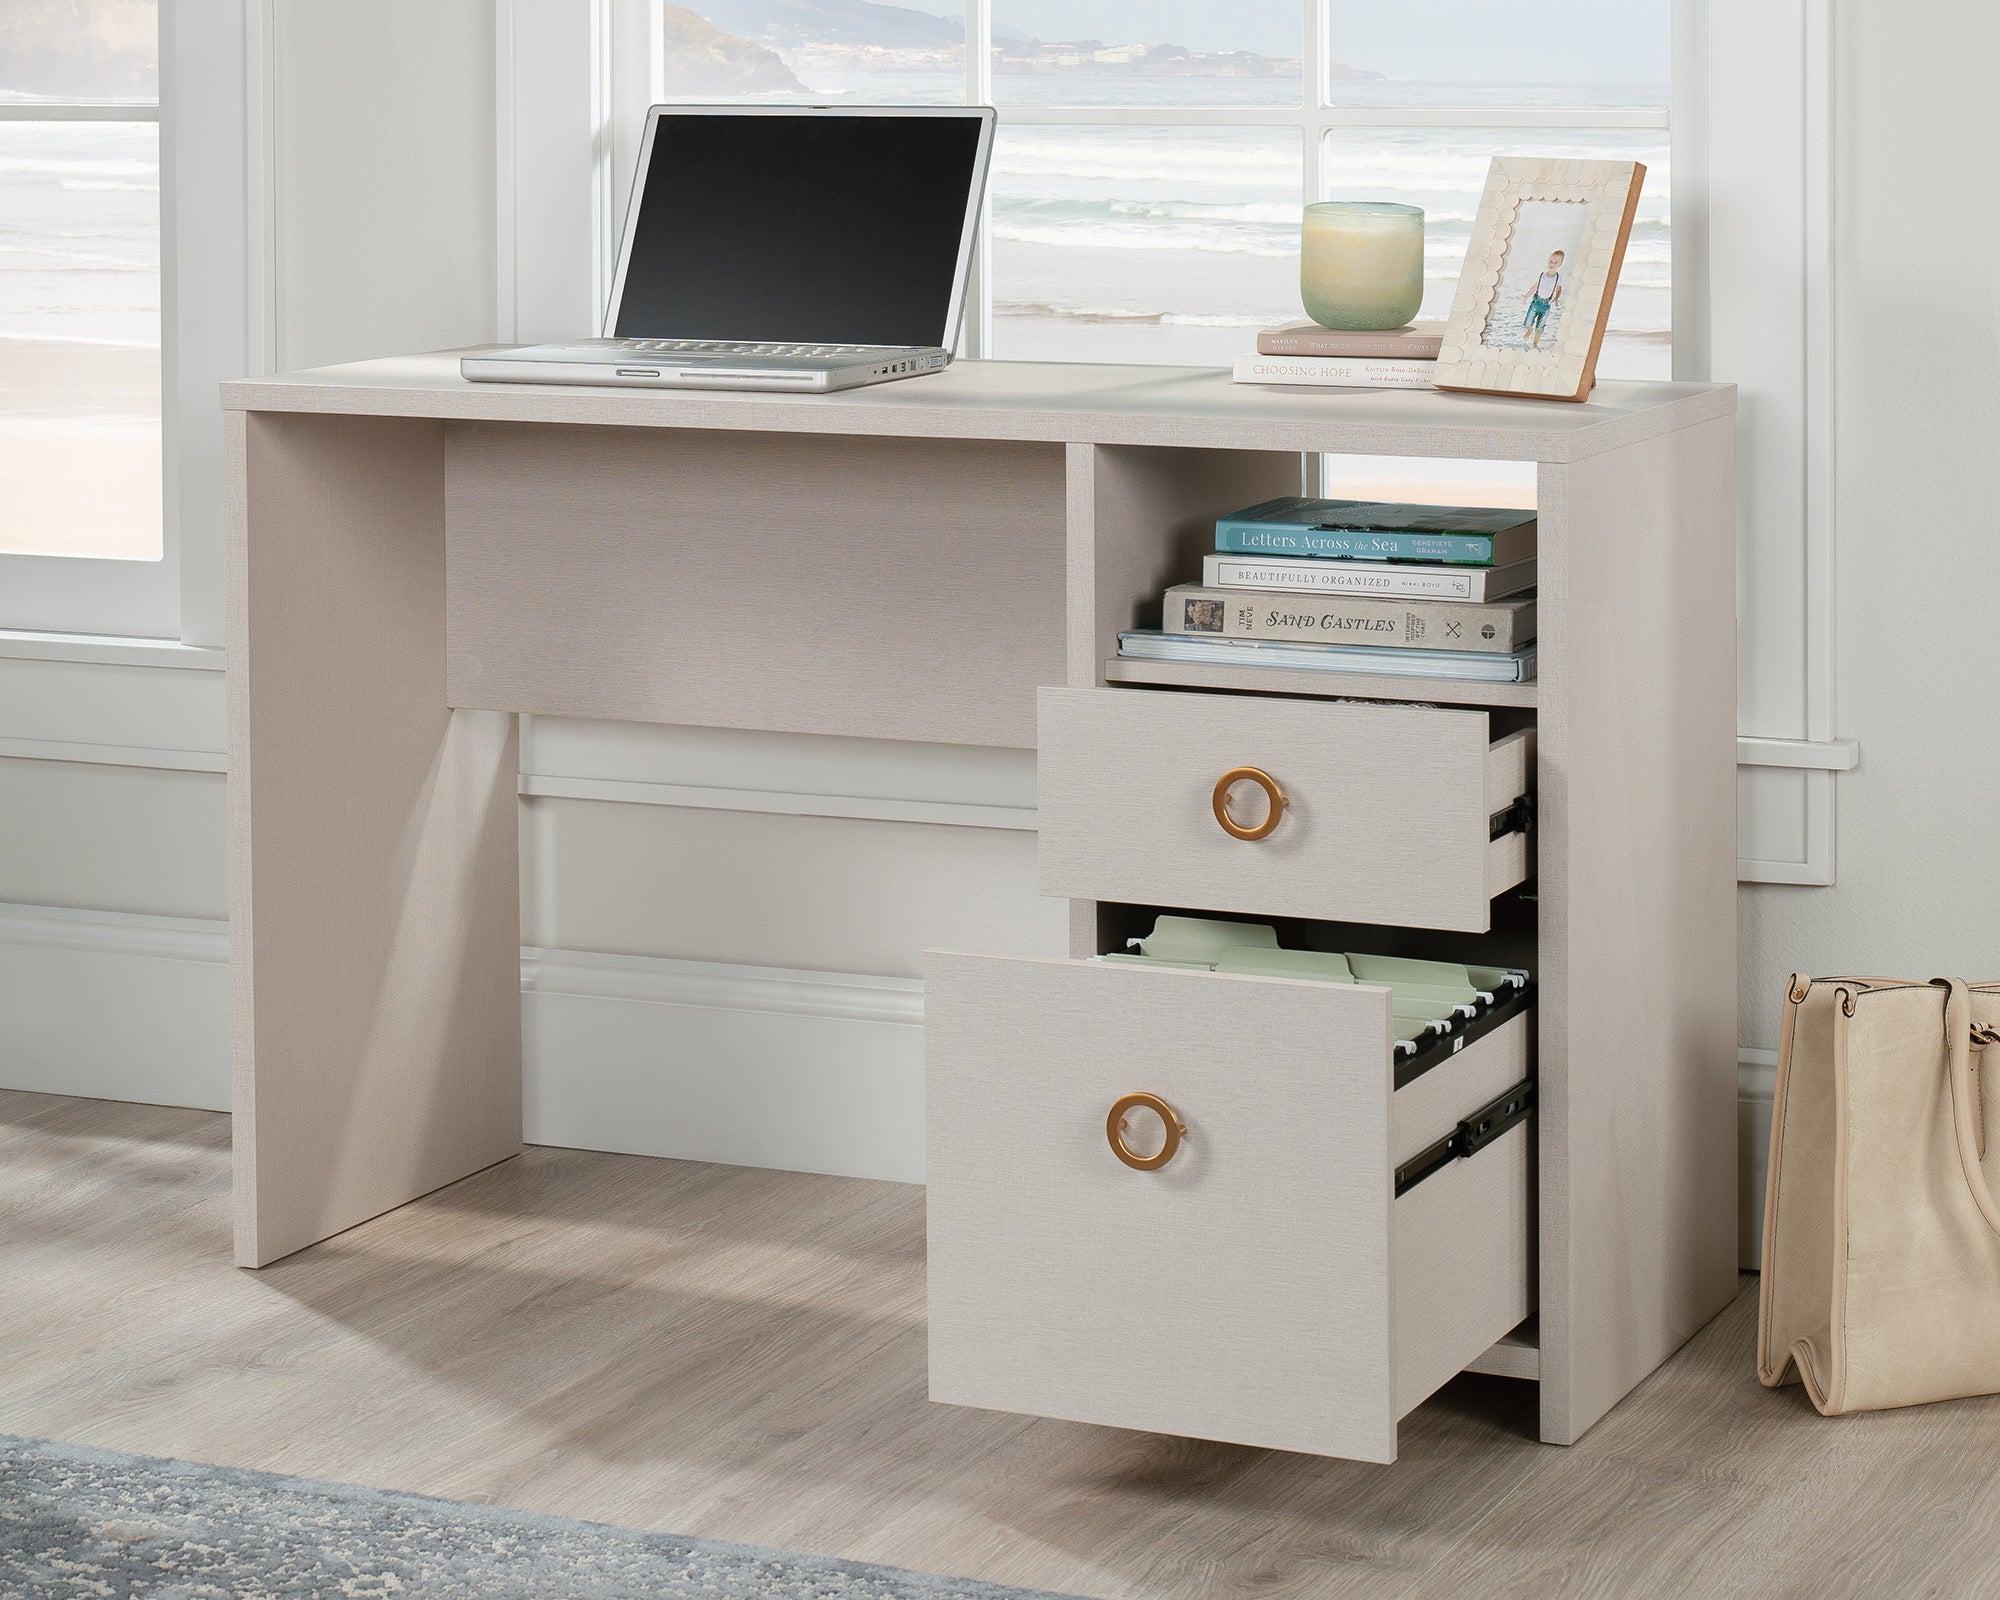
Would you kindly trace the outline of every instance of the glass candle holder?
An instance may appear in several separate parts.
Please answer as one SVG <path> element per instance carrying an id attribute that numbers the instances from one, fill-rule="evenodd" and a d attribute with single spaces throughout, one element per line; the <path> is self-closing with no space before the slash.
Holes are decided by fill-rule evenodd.
<path id="1" fill-rule="evenodd" d="M 1424 213 L 1420 207 L 1382 202 L 1322 202 L 1305 206 L 1302 235 L 1301 292 L 1305 312 L 1315 321 L 1331 330 L 1382 331 L 1403 327 L 1417 315 L 1423 299 Z"/>

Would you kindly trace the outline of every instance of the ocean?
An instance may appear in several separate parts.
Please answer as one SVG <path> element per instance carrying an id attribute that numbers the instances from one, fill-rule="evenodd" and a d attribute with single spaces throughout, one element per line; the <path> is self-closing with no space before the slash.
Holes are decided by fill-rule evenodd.
<path id="1" fill-rule="evenodd" d="M 999 356 L 1222 361 L 1245 347 L 1245 332 L 1299 315 L 1295 275 L 1304 155 L 1290 130 L 1007 126 L 1004 105 L 992 180 L 993 291 Z M 0 339 L 59 339 L 155 349 L 159 343 L 157 130 L 149 124 L 0 123 Z M 1324 150 L 1325 197 L 1414 203 L 1426 210 L 1426 318 L 1447 312 L 1489 158 L 1496 153 L 1641 159 L 1650 169 L 1613 313 L 1606 376 L 1665 374 L 1671 325 L 1668 149 L 1664 131 L 1336 129 Z M 1361 80 L 1336 86 L 1344 98 L 1446 104 L 1486 99 L 1577 101 L 1576 86 L 1414 86 Z M 843 72 L 811 86 L 843 101 L 944 101 L 963 87 L 954 74 Z M 1035 82 L 1036 99 L 1113 105 L 1159 94 L 1112 74 L 1063 74 L 1057 91 Z M 1175 80 L 1169 92 L 1187 104 L 1269 103 L 1282 87 L 1262 80 Z M 1657 105 L 1657 87 L 1602 90 L 1595 99 L 1623 107 Z M 1004 77 L 995 84 L 998 99 L 1028 88 Z"/>
<path id="2" fill-rule="evenodd" d="M 1265 78 L 1135 80 L 1130 74 L 1077 72 L 996 76 L 1000 121 L 990 186 L 994 354 L 1005 358 L 1223 364 L 1251 347 L 1256 329 L 1302 316 L 1296 281 L 1305 161 L 1299 135 L 1285 129 L 1008 126 L 1007 103 L 1134 105 L 1166 99 L 1193 106 L 1282 105 L 1294 86 Z M 1447 316 L 1490 160 L 1495 154 L 1639 160 L 1649 168 L 1599 368 L 1601 377 L 1666 378 L 1671 370 L 1670 154 L 1666 130 L 1456 129 L 1335 129 L 1323 152 L 1323 198 L 1414 203 L 1426 212 L 1426 319 Z M 1661 85 L 1420 84 L 1345 79 L 1332 85 L 1340 105 L 1453 108 L 1537 106 L 1659 110 L 1666 91 Z M 963 93 L 959 74 L 846 70 L 807 55 L 792 63 L 816 95 L 857 103 L 950 103 Z"/>
<path id="3" fill-rule="evenodd" d="M 154 123 L 0 122 L 0 337 L 83 341 L 156 348 L 160 341 L 158 136 Z"/>

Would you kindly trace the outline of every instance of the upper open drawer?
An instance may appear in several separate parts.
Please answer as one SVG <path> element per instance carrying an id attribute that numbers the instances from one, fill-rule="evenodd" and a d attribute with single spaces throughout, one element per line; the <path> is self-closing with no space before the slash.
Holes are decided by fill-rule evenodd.
<path id="1" fill-rule="evenodd" d="M 1526 730 L 1491 740 L 1488 713 L 1478 710 L 1140 690 L 1047 688 L 1039 692 L 1040 879 L 1043 892 L 1055 896 L 1331 920 L 1486 932 L 1492 898 L 1528 876 L 1527 808 L 1516 805 L 1533 787 L 1533 733 Z M 1282 799 L 1270 816 L 1266 787 Z M 1227 774 L 1251 771 L 1225 787 Z"/>

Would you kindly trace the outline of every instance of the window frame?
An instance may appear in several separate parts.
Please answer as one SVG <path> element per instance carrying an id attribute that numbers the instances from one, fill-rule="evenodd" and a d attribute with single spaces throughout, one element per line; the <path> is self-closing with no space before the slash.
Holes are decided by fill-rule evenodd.
<path id="1" fill-rule="evenodd" d="M 218 383 L 265 369 L 270 297 L 266 275 L 263 131 L 270 121 L 263 101 L 266 0 L 164 0 L 159 9 L 160 79 L 157 102 L 10 102 L 0 106 L 0 122 L 74 120 L 158 123 L 161 289 L 162 553 L 159 561 L 0 553 L 0 632 L 53 633 L 222 644 L 222 484 Z"/>
<path id="2" fill-rule="evenodd" d="M 1343 129 L 1465 128 L 1671 132 L 1675 120 L 1688 113 L 1678 103 L 1659 109 L 1505 107 L 1452 109 L 1355 108 L 1332 104 L 1328 38 L 1332 0 L 1298 0 L 1302 26 L 1300 104 L 1294 107 L 1145 105 L 1111 107 L 1010 105 L 999 108 L 1002 124 L 1021 127 L 1144 127 L 1293 129 L 1302 141 L 1302 199 L 1326 198 L 1324 159 L 1328 135 Z M 598 178 L 606 187 L 604 205 L 610 218 L 621 218 L 637 153 L 637 116 L 632 112 L 650 101 L 650 62 L 658 52 L 657 7 L 640 0 L 593 0 L 600 51 L 601 137 L 597 142 L 611 170 Z M 975 249 L 961 352 L 966 358 L 982 358 L 993 350 L 989 195 Z M 991 50 L 967 47 L 963 104 L 992 104 Z M 965 39 L 990 42 L 992 0 L 963 0 Z M 1670 0 L 1675 13 L 1674 81 L 1682 77 L 1681 20 L 1699 0 Z M 609 292 L 610 270 L 601 260 L 596 269 L 599 321 Z M 1682 326 L 1682 277 L 1676 272 L 1672 291 L 1675 327 Z M 616 256 L 615 220 L 612 237 L 597 240 L 599 254 Z M 1681 220 L 1677 205 L 1671 223 L 1677 239 Z M 1676 354 L 1674 376 L 1687 377 Z"/>
<path id="3" fill-rule="evenodd" d="M 168 426 L 170 348 L 165 286 L 167 227 L 171 208 L 165 128 L 158 101 L 0 101 L 0 124 L 67 122 L 159 125 L 159 214 L 161 270 L 160 406 L 162 443 L 161 556 L 158 561 L 0 552 L 0 625 L 56 631 L 97 631 L 138 635 L 162 635 L 178 622 L 178 606 L 167 603 L 177 595 L 179 559 L 177 531 L 172 525 L 165 482 L 165 442 Z"/>

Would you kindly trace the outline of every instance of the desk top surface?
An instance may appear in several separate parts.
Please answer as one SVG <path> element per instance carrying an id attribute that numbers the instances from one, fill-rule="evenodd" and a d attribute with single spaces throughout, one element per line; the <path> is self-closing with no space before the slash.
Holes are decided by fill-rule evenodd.
<path id="1" fill-rule="evenodd" d="M 224 409 L 564 424 L 982 439 L 1561 461 L 1581 459 L 1734 412 L 1733 385 L 1606 382 L 1583 404 L 1430 391 L 1343 390 L 1239 385 L 1221 368 L 986 361 L 963 361 L 939 374 L 828 394 L 661 390 L 470 382 L 460 376 L 457 351 L 358 362 L 224 384 Z"/>

